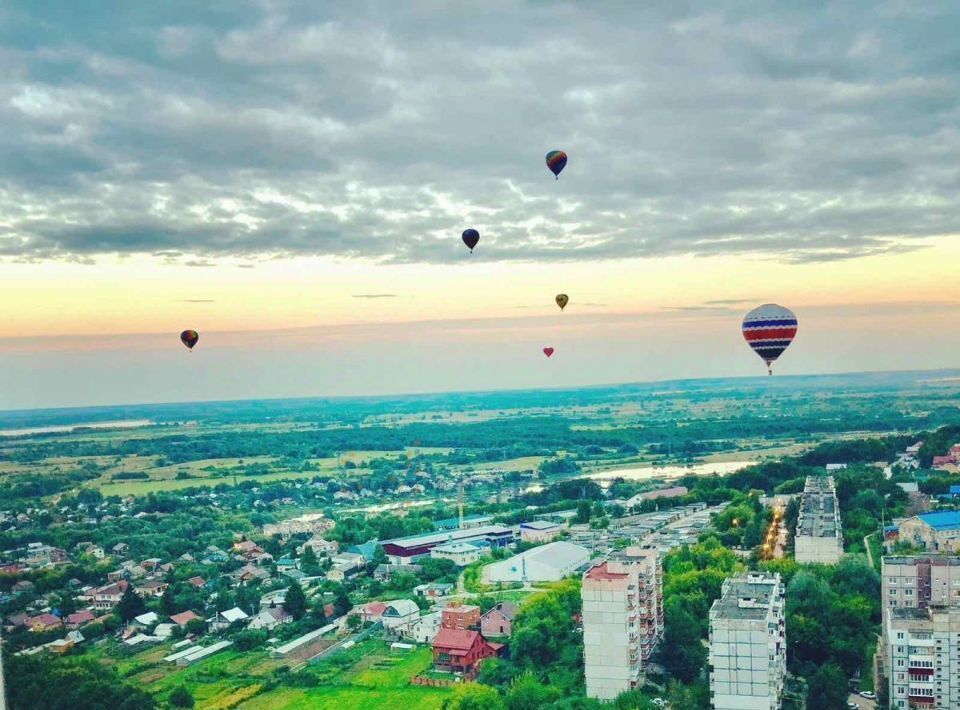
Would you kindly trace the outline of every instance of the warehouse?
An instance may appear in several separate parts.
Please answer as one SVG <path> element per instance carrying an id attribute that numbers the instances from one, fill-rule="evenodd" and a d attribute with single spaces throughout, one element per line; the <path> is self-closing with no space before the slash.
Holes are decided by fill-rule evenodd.
<path id="1" fill-rule="evenodd" d="M 577 572 L 589 563 L 591 553 L 584 547 L 572 543 L 560 541 L 537 547 L 502 561 L 487 565 L 483 572 L 484 580 L 489 583 L 506 582 L 533 582 L 556 581 Z"/>

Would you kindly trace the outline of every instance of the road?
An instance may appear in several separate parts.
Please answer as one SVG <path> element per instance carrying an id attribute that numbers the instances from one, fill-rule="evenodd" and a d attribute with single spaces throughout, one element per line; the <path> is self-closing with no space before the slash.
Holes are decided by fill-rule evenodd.
<path id="1" fill-rule="evenodd" d="M 853 703 L 863 710 L 874 710 L 877 706 L 875 700 L 866 699 L 851 693 L 848 698 L 848 703 Z"/>
<path id="2" fill-rule="evenodd" d="M 870 533 L 863 538 L 863 543 L 865 548 L 869 566 L 872 568 L 874 567 L 874 562 L 873 562 L 871 546 L 869 544 L 869 538 L 877 533 Z"/>

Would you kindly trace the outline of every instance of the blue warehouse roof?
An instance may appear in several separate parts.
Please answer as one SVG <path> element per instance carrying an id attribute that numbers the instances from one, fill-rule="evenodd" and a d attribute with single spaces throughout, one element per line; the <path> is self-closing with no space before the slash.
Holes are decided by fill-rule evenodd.
<path id="1" fill-rule="evenodd" d="M 928 525 L 936 530 L 945 530 L 949 529 L 960 528 L 960 511 L 950 511 L 946 512 L 921 513 L 917 517 Z"/>

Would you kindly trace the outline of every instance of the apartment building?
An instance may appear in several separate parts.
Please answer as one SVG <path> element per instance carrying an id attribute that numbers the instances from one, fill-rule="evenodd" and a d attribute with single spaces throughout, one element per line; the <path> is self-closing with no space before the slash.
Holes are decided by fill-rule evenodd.
<path id="1" fill-rule="evenodd" d="M 806 480 L 801 502 L 795 538 L 795 560 L 800 563 L 813 563 L 836 564 L 843 555 L 843 544 L 841 524 L 833 477 L 829 476 L 809 476 Z"/>
<path id="2" fill-rule="evenodd" d="M 931 606 L 960 606 L 960 557 L 954 556 L 923 555 L 919 556 L 884 556 L 882 562 L 882 602 L 884 607 L 893 608 L 901 607 L 924 608 Z"/>
<path id="3" fill-rule="evenodd" d="M 889 706 L 895 710 L 919 709 L 928 710 L 948 710 L 960 707 L 960 607 L 899 607 L 884 609 L 884 634 L 888 672 Z"/>
<path id="4" fill-rule="evenodd" d="M 663 633 L 662 564 L 658 550 L 635 547 L 630 547 L 617 555 L 591 567 L 584 575 L 582 585 L 585 676 L 588 697 L 604 700 L 612 699 L 621 693 L 642 684 L 644 668 Z"/>
<path id="5" fill-rule="evenodd" d="M 711 706 L 719 710 L 774 710 L 780 707 L 786 672 L 786 647 L 783 585 L 779 574 L 749 573 L 728 579 L 723 583 L 721 598 L 714 602 L 709 613 L 710 627 L 710 642 L 709 661 Z"/>

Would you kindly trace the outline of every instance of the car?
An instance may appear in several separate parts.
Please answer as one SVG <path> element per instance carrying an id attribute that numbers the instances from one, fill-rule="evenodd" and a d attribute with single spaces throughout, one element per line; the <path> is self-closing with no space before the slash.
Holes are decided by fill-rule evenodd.
<path id="1" fill-rule="evenodd" d="M 847 705 L 848 710 L 860 710 L 860 706 L 853 702 L 848 702 Z"/>
<path id="2" fill-rule="evenodd" d="M 876 694 L 874 692 L 870 691 L 862 691 L 858 694 L 862 697 L 868 699 L 874 699 L 876 698 Z"/>

